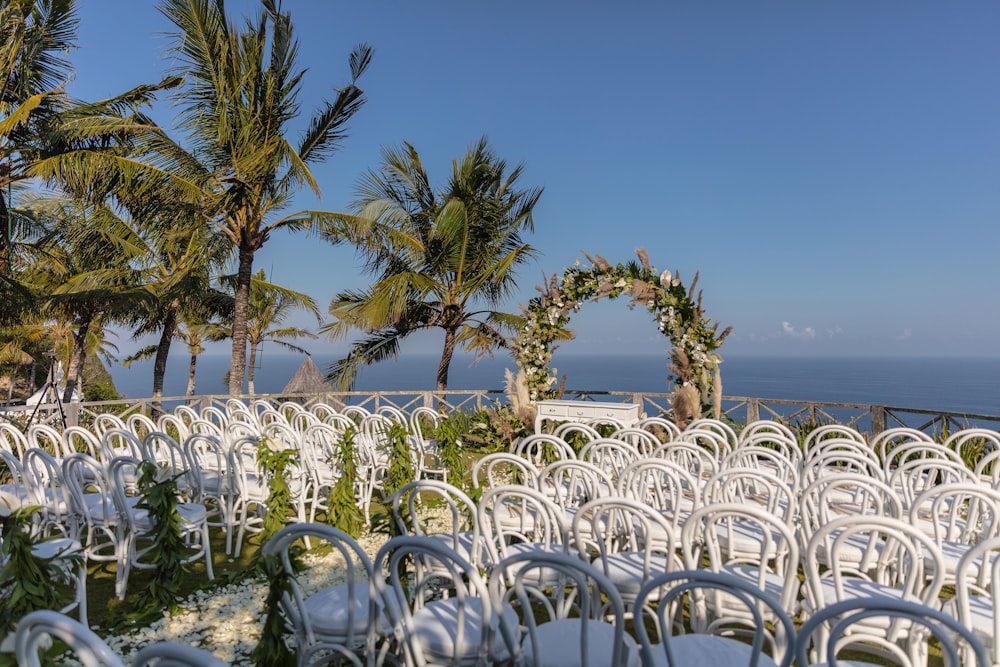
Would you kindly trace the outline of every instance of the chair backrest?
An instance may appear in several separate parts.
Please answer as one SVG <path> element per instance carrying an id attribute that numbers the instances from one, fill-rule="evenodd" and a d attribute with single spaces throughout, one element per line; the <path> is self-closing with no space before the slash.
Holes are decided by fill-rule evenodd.
<path id="1" fill-rule="evenodd" d="M 58 612 L 46 610 L 40 610 L 29 613 L 19 620 L 15 636 L 15 652 L 18 665 L 24 667 L 41 667 L 39 652 L 47 642 L 49 636 L 65 643 L 85 667 L 125 667 L 120 658 L 109 648 L 105 642 L 92 631 L 76 621 Z"/>
<path id="2" fill-rule="evenodd" d="M 683 431 L 679 437 L 680 440 L 694 444 L 708 452 L 714 459 L 719 460 L 732 451 L 733 445 L 726 435 L 715 430 L 707 428 L 688 428 Z"/>
<path id="3" fill-rule="evenodd" d="M 123 419 L 114 414 L 110 413 L 103 413 L 97 415 L 94 420 L 93 426 L 95 434 L 100 438 L 108 429 L 128 429 Z"/>
<path id="4" fill-rule="evenodd" d="M 418 406 L 412 410 L 409 417 L 410 431 L 423 443 L 433 439 L 433 430 L 437 427 L 438 421 L 443 417 L 440 413 L 432 408 L 424 406 Z"/>
<path id="5" fill-rule="evenodd" d="M 945 440 L 944 446 L 956 452 L 967 465 L 972 464 L 978 468 L 980 460 L 994 452 L 1000 452 L 1000 431 L 982 428 L 970 428 L 958 431 Z"/>
<path id="6" fill-rule="evenodd" d="M 145 435 L 158 429 L 157 424 L 149 417 L 142 413 L 136 412 L 129 415 L 126 419 L 126 428 L 132 432 L 135 436 L 141 440 Z"/>
<path id="7" fill-rule="evenodd" d="M 666 656 L 666 665 L 697 664 L 698 644 L 689 644 L 693 647 L 685 657 L 694 662 L 688 663 L 676 658 L 673 637 L 676 619 L 680 618 L 680 610 L 685 607 L 697 609 L 698 605 L 691 606 L 689 602 L 705 598 L 707 591 L 725 595 L 732 605 L 741 603 L 744 613 L 708 619 L 696 617 L 689 622 L 691 626 L 680 631 L 716 635 L 714 642 L 706 647 L 706 651 L 712 652 L 724 641 L 738 642 L 747 637 L 733 637 L 735 627 L 743 630 L 742 634 L 749 636 L 749 652 L 741 654 L 749 656 L 751 667 L 761 664 L 760 657 L 768 653 L 778 667 L 789 667 L 793 658 L 793 650 L 783 650 L 781 638 L 795 638 L 795 627 L 793 621 L 773 596 L 765 594 L 755 583 L 729 574 L 698 569 L 665 573 L 652 578 L 641 588 L 634 607 L 638 611 L 634 626 L 640 645 L 644 665 L 665 664 L 657 655 Z M 654 643 L 649 634 L 649 627 L 655 628 L 659 635 L 659 644 Z M 774 633 L 768 628 L 767 618 L 773 619 Z M 658 599 L 656 607 L 648 603 Z"/>
<path id="8" fill-rule="evenodd" d="M 840 595 L 847 579 L 858 579 L 897 590 L 901 596 L 919 600 L 925 604 L 932 604 L 937 600 L 946 574 L 941 552 L 931 537 L 907 521 L 885 517 L 860 515 L 838 517 L 816 530 L 809 539 L 802 556 L 806 579 L 807 597 L 814 606 L 825 600 L 823 580 L 833 580 L 833 589 Z"/>
<path id="9" fill-rule="evenodd" d="M 70 453 L 61 433 L 50 425 L 44 424 L 33 424 L 28 429 L 25 436 L 27 442 L 28 448 L 38 448 L 46 451 L 58 459 L 60 459 Z"/>
<path id="10" fill-rule="evenodd" d="M 478 520 L 483 536 L 489 562 L 494 565 L 510 554 L 510 545 L 523 545 L 532 544 L 546 549 L 565 550 L 569 543 L 569 529 L 564 511 L 538 490 L 521 485 L 494 486 L 485 491 L 478 504 Z"/>
<path id="11" fill-rule="evenodd" d="M 617 491 L 619 495 L 641 502 L 670 517 L 671 525 L 678 530 L 692 507 L 699 507 L 702 488 L 701 481 L 697 479 L 682 466 L 667 460 L 655 458 L 638 459 L 626 468 L 619 476 Z"/>
<path id="12" fill-rule="evenodd" d="M 640 456 L 648 456 L 663 443 L 651 433 L 643 429 L 631 427 L 629 428 L 623 428 L 615 431 L 608 437 L 626 443 L 633 449 L 637 451 Z"/>
<path id="13" fill-rule="evenodd" d="M 697 445 L 689 442 L 677 440 L 663 444 L 652 453 L 651 458 L 661 459 L 677 464 L 688 471 L 697 480 L 704 481 L 716 473 L 720 464 L 720 458 L 715 457 L 712 453 Z"/>
<path id="14" fill-rule="evenodd" d="M 882 481 L 886 480 L 883 468 L 873 453 L 866 448 L 861 448 L 852 444 L 846 449 L 818 447 L 802 461 L 801 486 L 807 486 L 820 477 L 831 474 L 855 473 L 865 475 Z M 835 442 L 842 443 L 851 442 L 842 440 Z"/>
<path id="15" fill-rule="evenodd" d="M 162 413 L 158 419 L 156 431 L 166 433 L 179 442 L 183 442 L 190 433 L 189 425 L 194 419 L 187 421 L 179 414 L 173 413 Z"/>
<path id="16" fill-rule="evenodd" d="M 770 419 L 763 419 L 750 422 L 743 427 L 738 434 L 738 445 L 746 441 L 760 436 L 775 437 L 785 441 L 790 441 L 797 446 L 797 436 L 788 426 L 781 422 Z"/>
<path id="17" fill-rule="evenodd" d="M 898 446 L 914 442 L 933 442 L 930 436 L 920 430 L 909 427 L 892 427 L 872 436 L 870 440 L 870 447 L 881 460 L 885 461 L 889 454 Z"/>
<path id="18" fill-rule="evenodd" d="M 723 459 L 720 466 L 720 471 L 735 469 L 752 469 L 774 475 L 781 479 L 793 490 L 797 490 L 801 485 L 800 472 L 800 466 L 783 451 L 749 444 L 742 444 Z"/>
<path id="19" fill-rule="evenodd" d="M 621 471 L 629 465 L 640 458 L 640 451 L 630 444 L 615 438 L 600 438 L 590 441 L 581 449 L 578 455 L 580 460 L 588 461 L 606 472 L 613 479 L 617 479 Z"/>
<path id="20" fill-rule="evenodd" d="M 799 517 L 804 533 L 808 536 L 837 517 L 850 514 L 859 515 L 887 516 L 903 520 L 903 505 L 897 493 L 884 482 L 864 474 L 854 473 L 840 473 L 821 476 L 803 489 L 800 495 Z"/>
<path id="21" fill-rule="evenodd" d="M 886 482 L 901 495 L 905 510 L 912 507 L 917 497 L 926 491 L 943 484 L 958 483 L 979 483 L 978 475 L 963 464 L 947 459 L 942 459 L 932 458 L 909 460 L 899 465 Z"/>
<path id="22" fill-rule="evenodd" d="M 572 526 L 573 543 L 582 556 L 592 561 L 599 559 L 605 576 L 609 576 L 609 556 L 622 553 L 641 554 L 641 558 L 631 564 L 641 568 L 645 579 L 655 572 L 683 568 L 674 546 L 680 541 L 676 529 L 662 514 L 646 504 L 625 497 L 608 496 L 590 501 L 584 505 L 574 514 Z"/>
<path id="23" fill-rule="evenodd" d="M 0 421 L 0 449 L 13 453 L 19 460 L 23 452 L 28 446 L 24 433 L 21 429 L 12 424 Z"/>
<path id="24" fill-rule="evenodd" d="M 514 484 L 521 484 L 537 489 L 539 470 L 525 458 L 508 452 L 494 452 L 479 458 L 473 465 L 471 472 L 471 482 L 474 489 L 478 489 L 482 487 L 489 488 Z"/>
<path id="25" fill-rule="evenodd" d="M 513 445 L 511 452 L 527 459 L 538 469 L 544 468 L 547 464 L 562 460 L 572 460 L 577 458 L 576 453 L 564 439 L 552 435 L 544 434 L 533 434 L 522 439 Z"/>
<path id="26" fill-rule="evenodd" d="M 200 419 L 214 424 L 220 431 L 225 427 L 229 420 L 229 415 L 232 411 L 228 409 L 225 411 L 215 406 L 210 405 L 202 408 L 199 413 Z M 242 412 L 247 412 L 244 406 Z"/>
<path id="27" fill-rule="evenodd" d="M 863 435 L 854 428 L 840 424 L 826 424 L 814 428 L 807 433 L 803 442 L 803 450 L 807 457 L 811 450 L 826 440 L 830 439 L 839 440 L 851 440 L 859 444 L 867 446 L 867 443 Z"/>
<path id="28" fill-rule="evenodd" d="M 429 479 L 419 479 L 406 484 L 390 497 L 390 509 L 397 528 L 401 534 L 423 536 L 438 534 L 450 536 L 450 545 L 456 552 L 468 554 L 468 560 L 477 566 L 483 555 L 478 548 L 469 551 L 461 546 L 467 541 L 463 533 L 473 532 L 472 544 L 481 545 L 476 503 L 459 488 L 442 481 Z M 433 516 L 421 510 L 421 504 L 436 506 Z"/>
<path id="29" fill-rule="evenodd" d="M 547 494 L 551 493 L 556 504 L 565 509 L 577 508 L 590 500 L 607 495 L 615 488 L 614 480 L 604 470 L 587 461 L 565 460 L 548 465 L 539 472 L 539 489 Z"/>
<path id="30" fill-rule="evenodd" d="M 951 616 L 933 607 L 912 601 L 881 596 L 874 596 L 844 600 L 827 606 L 812 614 L 799 630 L 795 650 L 796 664 L 848 664 L 837 660 L 837 655 L 844 651 L 859 651 L 879 655 L 881 665 L 889 656 L 904 667 L 918 667 L 905 650 L 896 643 L 865 631 L 862 624 L 860 633 L 853 627 L 866 620 L 879 618 L 878 624 L 887 626 L 902 625 L 907 628 L 905 633 L 921 642 L 928 642 L 928 636 L 933 636 L 939 646 L 944 667 L 990 667 L 992 661 L 984 645 L 967 626 Z M 963 659 L 963 648 L 972 652 L 973 661 Z M 888 634 L 893 636 L 901 633 L 890 630 Z M 827 638 L 825 642 L 820 638 L 824 634 Z M 961 637 L 961 643 L 955 641 Z"/>
<path id="31" fill-rule="evenodd" d="M 803 459 L 803 453 L 800 446 L 794 436 L 783 434 L 777 431 L 760 430 L 750 432 L 745 435 L 741 434 L 739 442 L 733 453 L 746 449 L 757 451 L 762 449 L 778 452 L 799 468 Z"/>
<path id="32" fill-rule="evenodd" d="M 648 417 L 639 421 L 635 426 L 653 434 L 662 443 L 677 439 L 682 430 L 672 421 L 664 417 Z"/>
<path id="33" fill-rule="evenodd" d="M 914 500 L 910 508 L 910 521 L 915 525 L 926 525 L 939 547 L 949 543 L 972 545 L 1000 535 L 1000 491 L 981 483 L 959 482 L 934 486 L 923 493 Z"/>
<path id="34" fill-rule="evenodd" d="M 886 452 L 883 458 L 883 468 L 887 478 L 897 469 L 913 462 L 923 460 L 944 460 L 962 465 L 965 465 L 957 453 L 941 444 L 927 440 L 919 440 L 902 442 Z"/>
<path id="35" fill-rule="evenodd" d="M 796 520 L 799 507 L 799 501 L 796 488 L 779 476 L 761 469 L 747 468 L 734 468 L 721 470 L 708 480 L 703 490 L 702 498 L 707 503 L 740 503 L 748 506 L 760 508 L 780 517 L 790 525 Z"/>
<path id="36" fill-rule="evenodd" d="M 106 466 L 110 465 L 111 460 L 119 456 L 127 456 L 139 459 L 143 459 L 144 453 L 141 441 L 130 429 L 120 429 L 114 428 L 105 431 L 101 438 L 100 459 Z"/>
<path id="37" fill-rule="evenodd" d="M 71 453 L 74 452 L 86 453 L 93 457 L 98 458 L 100 450 L 100 440 L 92 431 L 80 426 L 68 426 L 63 432 L 63 439 Z"/>
<path id="38" fill-rule="evenodd" d="M 501 601 L 511 605 L 520 613 L 522 625 L 527 628 L 522 642 L 520 627 L 511 624 L 504 614 L 499 617 L 500 632 L 512 655 L 514 664 L 524 664 L 527 651 L 537 659 L 526 664 L 543 665 L 539 628 L 544 623 L 558 621 L 579 623 L 579 631 L 567 634 L 580 643 L 577 644 L 567 637 L 564 654 L 572 657 L 568 663 L 588 667 L 593 659 L 590 639 L 591 627 L 607 622 L 613 629 L 610 665 L 629 665 L 629 645 L 624 634 L 625 618 L 624 603 L 613 583 L 595 566 L 575 556 L 556 552 L 528 551 L 510 555 L 497 564 L 490 576 L 489 595 L 495 605 Z M 558 575 L 558 583 L 549 586 L 554 574 Z"/>
<path id="39" fill-rule="evenodd" d="M 558 425 L 553 431 L 552 435 L 569 443 L 573 442 L 580 443 L 584 443 L 601 438 L 601 434 L 593 427 L 587 424 L 580 422 L 567 422 Z"/>
<path id="40" fill-rule="evenodd" d="M 107 469 L 95 458 L 87 454 L 78 453 L 65 458 L 62 463 L 63 475 L 68 490 L 73 512 L 92 528 L 96 526 L 111 526 L 117 522 L 119 515 L 117 510 Z"/>
<path id="41" fill-rule="evenodd" d="M 730 425 L 724 421 L 712 418 L 700 418 L 692 421 L 685 427 L 684 432 L 703 431 L 711 431 L 721 436 L 727 441 L 729 449 L 735 447 L 738 442 L 738 437 L 736 433 Z"/>

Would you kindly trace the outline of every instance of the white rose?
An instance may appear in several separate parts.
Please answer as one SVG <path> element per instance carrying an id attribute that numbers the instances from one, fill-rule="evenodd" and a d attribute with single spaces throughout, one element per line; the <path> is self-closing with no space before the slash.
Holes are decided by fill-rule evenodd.
<path id="1" fill-rule="evenodd" d="M 672 278 L 672 273 L 668 270 L 664 270 L 660 275 L 660 281 L 662 285 L 669 285 Z"/>
<path id="2" fill-rule="evenodd" d="M 22 506 L 20 497 L 9 492 L 4 491 L 0 491 L 0 518 L 5 518 L 10 516 Z"/>

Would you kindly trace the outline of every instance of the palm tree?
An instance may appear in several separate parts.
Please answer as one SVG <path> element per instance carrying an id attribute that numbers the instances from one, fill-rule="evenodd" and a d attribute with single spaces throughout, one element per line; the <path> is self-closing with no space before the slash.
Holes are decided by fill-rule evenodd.
<path id="1" fill-rule="evenodd" d="M 128 228 L 120 225 L 120 219 L 104 207 L 88 206 L 78 201 L 65 198 L 37 198 L 35 202 L 38 220 L 46 223 L 48 232 L 31 250 L 30 264 L 24 272 L 25 280 L 40 296 L 44 320 L 61 323 L 65 330 L 69 351 L 66 372 L 65 402 L 71 401 L 88 353 L 106 345 L 104 328 L 154 299 L 137 278 L 141 274 L 133 264 L 143 258 L 139 253 L 142 243 Z"/>
<path id="2" fill-rule="evenodd" d="M 167 164 L 177 184 L 196 194 L 204 215 L 236 252 L 238 263 L 232 332 L 232 362 L 229 385 L 230 394 L 239 394 L 245 372 L 251 278 L 255 253 L 277 229 L 316 230 L 329 216 L 312 210 L 281 216 L 303 184 L 320 193 L 309 167 L 329 157 L 345 137 L 346 122 L 365 104 L 363 92 L 355 84 L 371 62 L 371 48 L 361 44 L 350 55 L 351 83 L 338 90 L 335 100 L 324 102 L 310 121 L 297 148 L 286 137 L 299 114 L 298 96 L 304 71 L 296 69 L 297 44 L 290 15 L 281 10 L 280 0 L 261 0 L 262 13 L 239 28 L 225 14 L 223 0 L 164 0 L 160 8 L 178 30 L 173 36 L 172 55 L 183 80 L 175 98 L 180 110 L 179 122 L 189 141 L 189 150 L 182 150 L 163 137 L 149 145 L 159 154 L 155 165 Z"/>
<path id="3" fill-rule="evenodd" d="M 75 43 L 77 21 L 74 0 L 5 0 L 0 6 L 0 164 L 0 276 L 8 273 L 13 223 L 8 191 L 11 185 L 29 178 L 28 168 L 40 149 L 39 139 L 44 133 L 43 128 L 66 103 L 61 87 L 68 79 L 71 69 L 70 63 L 62 57 Z"/>
<path id="4" fill-rule="evenodd" d="M 515 269 L 534 255 L 534 251 L 522 238 L 522 232 L 533 231 L 533 209 L 541 194 L 541 189 L 516 189 L 523 165 L 506 173 L 507 167 L 482 137 L 453 166 L 450 181 L 440 194 L 435 194 L 416 150 L 408 143 L 398 150 L 384 150 L 381 171 L 369 173 L 359 186 L 359 198 L 353 205 L 356 215 L 342 217 L 343 232 L 361 251 L 367 271 L 378 278 L 365 292 L 341 291 L 328 308 L 335 320 L 322 329 L 334 340 L 357 328 L 367 333 L 353 345 L 348 355 L 331 366 L 329 377 L 343 387 L 350 387 L 361 366 L 397 356 L 402 339 L 416 330 L 442 328 L 446 337 L 436 376 L 437 390 L 446 390 L 452 355 L 459 344 L 482 355 L 504 346 L 504 334 L 515 329 L 519 317 L 497 310 L 515 286 Z"/>
<path id="5" fill-rule="evenodd" d="M 247 366 L 247 390 L 250 395 L 255 393 L 254 381 L 258 351 L 263 343 L 271 342 L 292 351 L 304 354 L 309 354 L 308 350 L 288 342 L 284 339 L 316 338 L 316 335 L 302 328 L 291 326 L 282 326 L 293 311 L 297 309 L 305 309 L 315 315 L 318 325 L 321 321 L 320 312 L 314 300 L 307 295 L 269 282 L 264 271 L 260 270 L 252 277 L 247 325 L 249 350 L 249 362 Z M 231 336 L 231 328 L 220 327 L 210 332 L 211 339 L 217 340 Z"/>
<path id="6" fill-rule="evenodd" d="M 135 337 L 159 333 L 157 344 L 145 347 L 125 360 L 125 366 L 138 359 L 154 358 L 152 397 L 155 401 L 162 397 L 167 362 L 171 343 L 177 336 L 178 326 L 187 319 L 205 320 L 215 316 L 230 316 L 232 312 L 232 296 L 212 286 L 212 270 L 222 266 L 226 249 L 204 227 L 178 211 L 167 209 L 147 219 L 136 230 L 136 236 L 146 242 L 144 253 L 146 266 L 142 279 L 145 287 L 157 297 L 126 317 L 127 322 L 135 326 Z"/>

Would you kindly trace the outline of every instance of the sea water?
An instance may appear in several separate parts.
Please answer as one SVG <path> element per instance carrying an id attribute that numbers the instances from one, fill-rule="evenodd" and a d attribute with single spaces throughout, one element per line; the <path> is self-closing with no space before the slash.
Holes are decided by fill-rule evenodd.
<path id="1" fill-rule="evenodd" d="M 727 357 L 721 367 L 724 396 L 876 405 L 1000 416 L 1000 359 L 949 358 L 855 358 Z M 556 353 L 552 366 L 567 376 L 566 387 L 571 390 L 599 391 L 670 392 L 671 386 L 666 356 L 583 355 L 561 356 Z M 438 358 L 414 354 L 361 369 L 354 388 L 359 391 L 419 390 L 434 389 Z M 499 390 L 504 387 L 504 370 L 515 366 L 508 356 L 499 356 L 473 364 L 469 358 L 456 357 L 450 368 L 449 388 L 459 390 L 479 389 Z M 255 372 L 256 393 L 280 393 L 305 358 L 299 355 L 273 354 L 265 357 Z M 149 397 L 152 385 L 152 363 L 134 363 L 130 369 L 118 367 L 110 369 L 119 392 L 130 398 Z M 222 381 L 229 367 L 229 357 L 205 354 L 197 360 L 197 394 L 224 394 L 228 386 Z M 179 354 L 169 360 L 163 395 L 180 397 L 186 391 L 188 356 Z M 316 364 L 324 374 L 334 359 L 315 358 Z"/>

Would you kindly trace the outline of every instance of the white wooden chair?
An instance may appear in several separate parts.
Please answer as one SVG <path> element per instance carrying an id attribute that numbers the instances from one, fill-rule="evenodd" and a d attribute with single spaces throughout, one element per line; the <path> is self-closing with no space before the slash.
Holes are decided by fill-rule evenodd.
<path id="1" fill-rule="evenodd" d="M 500 631 L 516 664 L 536 667 L 570 665 L 586 667 L 639 667 L 639 656 L 634 640 L 624 632 L 625 618 L 624 604 L 615 586 L 594 566 L 575 556 L 559 553 L 526 552 L 512 555 L 500 562 L 493 570 L 489 584 L 493 604 L 505 609 L 510 605 L 520 613 L 522 621 L 518 624 L 514 615 L 500 615 L 499 620 Z M 558 576 L 558 583 L 549 586 L 553 572 Z M 538 580 L 543 580 L 546 585 L 538 586 Z M 522 640 L 521 626 L 526 627 Z"/>
<path id="2" fill-rule="evenodd" d="M 50 642 L 50 637 L 64 642 L 84 667 L 125 667 L 121 660 L 100 637 L 84 625 L 58 612 L 46 610 L 40 610 L 29 613 L 20 620 L 15 633 L 15 651 L 17 663 L 20 667 L 41 667 L 39 652 Z"/>
<path id="3" fill-rule="evenodd" d="M 711 667 L 790 667 L 794 652 L 783 645 L 776 635 L 791 639 L 795 637 L 794 623 L 772 596 L 764 594 L 755 584 L 729 574 L 698 569 L 680 571 L 658 575 L 643 586 L 636 602 L 636 609 L 643 609 L 643 615 L 633 624 L 641 646 L 643 665 L 647 667 L 684 667 L 691 664 Z M 720 616 L 709 614 L 703 602 L 713 595 L 725 595 L 730 601 L 730 610 L 740 606 L 740 613 L 727 612 Z M 705 620 L 698 628 L 683 624 L 683 618 L 686 611 Z M 772 617 L 778 630 L 772 631 L 766 621 Z M 654 613 L 647 600 L 658 600 Z M 658 636 L 650 637 L 650 628 L 654 628 Z"/>

